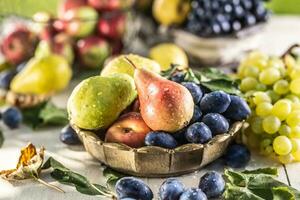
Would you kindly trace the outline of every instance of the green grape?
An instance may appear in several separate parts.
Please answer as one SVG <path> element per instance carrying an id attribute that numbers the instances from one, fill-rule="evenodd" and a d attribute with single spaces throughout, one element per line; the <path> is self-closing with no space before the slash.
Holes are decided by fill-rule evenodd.
<path id="1" fill-rule="evenodd" d="M 277 117 L 282 121 L 286 119 L 290 113 L 292 109 L 291 102 L 286 100 L 281 100 L 277 101 L 274 105 L 272 110 L 272 114 Z"/>
<path id="2" fill-rule="evenodd" d="M 281 125 L 281 123 L 280 119 L 275 116 L 269 116 L 263 119 L 263 130 L 268 133 L 271 134 L 275 134 L 279 129 Z"/>
<path id="3" fill-rule="evenodd" d="M 244 76 L 249 77 L 254 77 L 254 78 L 258 77 L 258 76 L 260 72 L 259 68 L 254 66 L 250 66 L 245 68 L 243 74 L 244 72 Z"/>
<path id="4" fill-rule="evenodd" d="M 290 55 L 286 55 L 284 58 L 284 62 L 287 68 L 289 74 L 291 74 L 292 70 L 293 70 L 295 69 L 297 64 L 295 59 Z"/>
<path id="5" fill-rule="evenodd" d="M 286 155 L 290 153 L 292 149 L 292 144 L 289 138 L 285 136 L 279 136 L 275 138 L 273 142 L 273 148 L 276 154 L 277 153 L 279 155 Z"/>
<path id="6" fill-rule="evenodd" d="M 283 164 L 288 164 L 293 162 L 294 160 L 294 156 L 292 154 L 288 154 L 286 155 L 282 155 L 278 156 L 278 160 Z"/>
<path id="7" fill-rule="evenodd" d="M 292 103 L 292 111 L 300 111 L 300 102 L 296 103 Z"/>
<path id="8" fill-rule="evenodd" d="M 269 103 L 271 102 L 271 98 L 264 92 L 255 92 L 253 95 L 253 102 L 257 105 L 264 102 L 269 102 Z"/>
<path id="9" fill-rule="evenodd" d="M 285 94 L 289 92 L 289 85 L 288 81 L 284 80 L 280 80 L 278 81 L 273 85 L 273 89 L 276 93 L 281 95 Z"/>
<path id="10" fill-rule="evenodd" d="M 295 161 L 299 162 L 300 160 L 300 149 L 299 151 L 292 153 L 293 157 L 294 157 Z"/>
<path id="11" fill-rule="evenodd" d="M 284 135 L 290 137 L 292 129 L 291 131 L 291 129 L 288 125 L 284 124 L 282 124 L 279 129 L 279 133 L 280 135 Z"/>
<path id="12" fill-rule="evenodd" d="M 253 117 L 251 120 L 251 129 L 254 133 L 259 134 L 263 133 L 264 132 L 262 124 L 263 123 L 263 119 L 259 117 Z"/>
<path id="13" fill-rule="evenodd" d="M 291 69 L 289 76 L 290 74 L 291 79 L 295 80 L 293 79 L 299 79 L 300 77 L 300 68 L 296 68 L 292 70 Z"/>
<path id="14" fill-rule="evenodd" d="M 289 88 L 292 93 L 298 95 L 300 95 L 300 78 L 296 79 L 295 79 L 290 82 L 290 86 Z"/>
<path id="15" fill-rule="evenodd" d="M 252 51 L 254 52 L 251 52 L 243 62 L 244 65 L 251 66 L 255 66 L 259 68 L 260 70 L 266 68 L 268 64 L 268 61 L 269 59 L 267 55 L 262 53 L 263 52 L 256 51 Z"/>
<path id="16" fill-rule="evenodd" d="M 269 68 L 265 69 L 260 73 L 259 77 L 259 81 L 264 84 L 266 85 L 270 85 L 274 83 L 275 82 L 280 79 L 281 75 L 279 70 L 274 68 Z"/>
<path id="17" fill-rule="evenodd" d="M 247 67 L 246 65 L 241 64 L 238 68 L 238 72 L 237 73 L 240 78 L 244 78 L 245 77 L 244 72 Z"/>
<path id="18" fill-rule="evenodd" d="M 292 138 L 296 138 L 300 139 L 300 126 L 294 126 L 296 127 L 291 127 L 291 132 L 290 137 Z"/>
<path id="19" fill-rule="evenodd" d="M 256 90 L 259 91 L 266 91 L 267 90 L 267 86 L 261 83 L 258 83 L 256 86 Z"/>
<path id="20" fill-rule="evenodd" d="M 285 98 L 290 100 L 294 103 L 300 103 L 300 100 L 298 96 L 292 94 L 288 94 L 290 95 L 285 96 Z"/>
<path id="21" fill-rule="evenodd" d="M 269 138 L 265 138 L 267 139 L 263 139 L 260 143 L 260 146 L 264 148 L 268 146 L 272 145 L 272 140 Z"/>
<path id="22" fill-rule="evenodd" d="M 297 111 L 292 111 L 287 117 L 286 121 L 288 125 L 292 127 L 300 125 L 300 111 L 295 110 Z"/>
<path id="23" fill-rule="evenodd" d="M 300 139 L 291 138 L 290 141 L 291 139 L 292 145 L 292 152 L 294 153 L 298 151 L 300 151 Z"/>
<path id="24" fill-rule="evenodd" d="M 256 84 L 257 86 L 258 82 L 255 78 L 251 77 L 247 77 L 243 79 L 242 80 L 240 86 L 241 91 L 245 92 L 256 89 Z"/>
<path id="25" fill-rule="evenodd" d="M 284 63 L 280 58 L 277 57 L 273 57 L 269 59 L 268 63 L 268 67 L 273 68 L 275 68 L 279 70 L 283 76 L 286 74 L 285 64 Z"/>
<path id="26" fill-rule="evenodd" d="M 268 116 L 271 112 L 273 107 L 271 103 L 265 102 L 258 104 L 256 108 L 256 114 L 259 116 Z"/>
<path id="27" fill-rule="evenodd" d="M 272 90 L 269 90 L 266 92 L 267 94 L 271 99 L 272 103 L 274 103 L 280 99 L 280 95 L 276 93 L 276 92 Z"/>

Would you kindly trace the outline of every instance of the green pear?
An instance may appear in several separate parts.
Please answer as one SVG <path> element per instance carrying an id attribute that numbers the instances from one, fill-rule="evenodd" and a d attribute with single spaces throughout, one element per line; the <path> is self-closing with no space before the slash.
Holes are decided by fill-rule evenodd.
<path id="1" fill-rule="evenodd" d="M 115 58 L 108 63 L 104 68 L 101 73 L 101 76 L 108 76 L 112 74 L 118 73 L 122 73 L 127 74 L 133 77 L 135 69 L 132 65 L 131 66 L 125 58 L 126 57 L 139 66 L 149 70 L 153 72 L 159 73 L 161 70 L 160 65 L 155 61 L 147 58 L 132 54 L 128 54 L 130 55 L 122 55 Z"/>
<path id="2" fill-rule="evenodd" d="M 15 76 L 12 81 L 10 85 L 11 90 L 18 93 L 27 94 L 50 94 L 62 90 L 67 87 L 72 76 L 72 71 L 71 67 L 65 58 L 61 56 L 54 54 L 50 54 L 43 57 L 38 58 L 34 57 L 28 61 L 24 69 Z"/>
<path id="3" fill-rule="evenodd" d="M 114 75 L 107 77 L 96 76 L 86 79 L 76 86 L 68 100 L 68 105 L 67 105 L 70 121 L 74 124 L 81 128 L 89 130 L 94 130 L 106 128 L 110 126 L 118 117 L 122 111 L 132 103 L 135 99 L 137 95 L 135 84 L 133 78 L 125 74 L 114 74 Z"/>

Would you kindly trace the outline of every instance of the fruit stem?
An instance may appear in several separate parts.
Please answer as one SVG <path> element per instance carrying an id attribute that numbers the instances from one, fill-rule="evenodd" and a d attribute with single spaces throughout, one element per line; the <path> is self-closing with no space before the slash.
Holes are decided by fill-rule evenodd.
<path id="1" fill-rule="evenodd" d="M 63 193 L 65 193 L 65 191 L 60 188 L 56 186 L 46 182 L 38 177 L 34 176 L 33 176 L 35 180 L 44 185 L 48 187 Z"/>
<path id="2" fill-rule="evenodd" d="M 126 56 L 125 55 L 125 60 L 132 66 L 136 69 L 137 69 L 137 66 Z"/>

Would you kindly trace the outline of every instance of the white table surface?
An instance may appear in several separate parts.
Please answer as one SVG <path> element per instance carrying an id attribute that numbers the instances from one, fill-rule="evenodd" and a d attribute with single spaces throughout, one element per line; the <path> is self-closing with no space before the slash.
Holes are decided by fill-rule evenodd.
<path id="1" fill-rule="evenodd" d="M 1 125 L 3 128 L 5 138 L 5 142 L 3 146 L 0 150 L 0 170 L 15 167 L 19 154 L 20 148 L 24 146 L 30 141 L 37 146 L 45 145 L 46 151 L 46 157 L 52 156 L 73 170 L 88 177 L 93 183 L 103 183 L 105 180 L 102 175 L 103 167 L 88 154 L 84 150 L 81 146 L 67 146 L 59 141 L 59 134 L 60 128 L 50 128 L 33 131 L 30 128 L 23 126 L 19 129 L 11 131 L 5 128 Z M 58 185 L 66 191 L 67 192 L 63 194 L 52 190 L 30 180 L 28 180 L 13 184 L 0 179 L 0 200 L 81 200 L 104 199 L 106 198 L 85 195 L 78 193 L 72 186 Z M 260 49 L 271 54 L 280 54 L 290 45 L 300 41 L 300 17 L 282 17 L 273 17 L 264 34 Z M 285 170 L 283 166 L 279 164 L 254 154 L 250 163 L 246 169 L 251 169 L 269 166 L 278 167 L 280 173 L 279 180 L 288 183 L 288 179 L 292 186 L 300 190 L 300 163 L 295 163 L 287 165 Z M 202 174 L 209 170 L 223 171 L 223 167 L 217 164 L 214 164 L 194 173 L 178 177 L 188 187 L 196 187 Z M 54 102 L 61 107 L 65 106 L 67 98 L 75 84 L 73 83 L 67 90 L 53 98 Z M 145 179 L 156 195 L 160 185 L 164 179 L 149 179 Z M 58 184 L 47 176 L 43 178 L 57 186 Z"/>

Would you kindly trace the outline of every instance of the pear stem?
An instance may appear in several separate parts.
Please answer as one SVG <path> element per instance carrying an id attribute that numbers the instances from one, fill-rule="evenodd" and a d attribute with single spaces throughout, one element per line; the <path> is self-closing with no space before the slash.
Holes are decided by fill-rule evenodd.
<path id="1" fill-rule="evenodd" d="M 137 66 L 126 56 L 125 55 L 125 60 L 132 66 L 136 69 L 137 69 Z"/>

